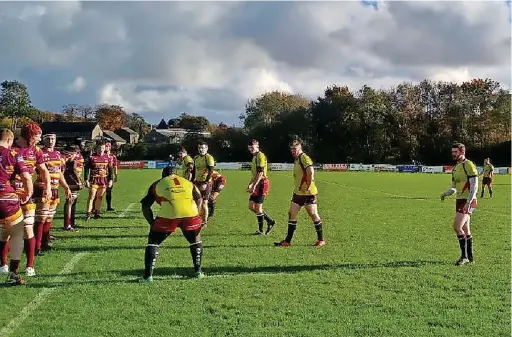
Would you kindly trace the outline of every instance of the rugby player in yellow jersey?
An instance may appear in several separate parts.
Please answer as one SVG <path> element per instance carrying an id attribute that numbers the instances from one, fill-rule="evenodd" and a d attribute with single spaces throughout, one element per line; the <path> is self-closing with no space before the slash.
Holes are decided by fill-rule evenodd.
<path id="1" fill-rule="evenodd" d="M 494 173 L 494 167 L 490 162 L 490 158 L 486 158 L 484 161 L 483 177 L 482 182 L 481 198 L 485 198 L 484 197 L 485 186 L 487 186 L 489 191 L 490 199 L 492 199 L 493 193 L 492 189 L 492 185 Z"/>
<path id="2" fill-rule="evenodd" d="M 264 219 L 267 223 L 267 228 L 265 233 L 267 236 L 271 232 L 275 225 L 275 221 L 263 211 L 263 206 L 264 200 L 269 191 L 269 182 L 267 175 L 268 165 L 266 155 L 260 151 L 258 140 L 252 139 L 248 145 L 248 150 L 253 156 L 251 164 L 251 168 L 252 178 L 248 185 L 247 190 L 250 194 L 248 206 L 251 211 L 256 215 L 258 225 L 258 229 L 255 233 L 255 235 L 263 235 L 263 225 Z"/>
<path id="3" fill-rule="evenodd" d="M 195 156 L 194 161 L 193 181 L 195 185 L 199 188 L 201 194 L 202 200 L 200 207 L 204 215 L 204 222 L 203 226 L 206 227 L 209 214 L 208 211 L 208 201 L 211 193 L 212 187 L 212 180 L 213 170 L 215 163 L 214 159 L 208 152 L 208 145 L 203 141 L 198 142 L 198 149 L 199 155 Z"/>
<path id="4" fill-rule="evenodd" d="M 184 236 L 189 243 L 196 278 L 202 278 L 204 275 L 201 269 L 201 262 L 203 250 L 202 242 L 200 237 L 201 225 L 203 221 L 199 212 L 199 207 L 201 203 L 201 197 L 197 188 L 189 181 L 183 177 L 179 177 L 176 173 L 177 163 L 171 162 L 162 172 L 162 178 L 151 185 L 145 197 L 141 200 L 142 212 L 146 220 L 151 226 L 145 251 L 145 269 L 143 277 L 140 282 L 147 283 L 151 283 L 153 280 L 152 276 L 158 253 L 159 246 L 168 236 L 176 231 L 177 227 L 181 229 Z M 151 207 L 155 202 L 160 205 L 160 209 L 155 219 Z"/>
<path id="5" fill-rule="evenodd" d="M 288 231 L 286 238 L 280 242 L 275 242 L 274 245 L 279 246 L 290 246 L 297 224 L 297 215 L 303 206 L 312 220 L 317 234 L 317 240 L 313 245 L 318 247 L 326 245 L 326 243 L 323 237 L 322 225 L 322 221 L 319 215 L 317 207 L 317 199 L 318 191 L 315 183 L 313 163 L 311 159 L 307 154 L 303 152 L 302 145 L 299 140 L 295 140 L 290 143 L 290 150 L 294 158 L 295 158 L 293 172 L 295 187 L 289 210 Z"/>
<path id="6" fill-rule="evenodd" d="M 194 167 L 194 159 L 192 159 L 192 157 L 188 155 L 186 149 L 182 147 L 178 153 L 177 158 L 177 162 L 178 166 L 177 173 L 179 176 L 183 177 L 188 180 L 191 180 L 192 178 L 193 171 Z"/>
<path id="7" fill-rule="evenodd" d="M 452 148 L 452 158 L 458 162 L 453 169 L 452 174 L 452 183 L 450 188 L 446 191 L 442 193 L 441 198 L 442 201 L 448 196 L 456 194 L 456 213 L 454 218 L 453 227 L 458 239 L 461 252 L 461 257 L 456 263 L 457 266 L 473 262 L 472 236 L 470 229 L 470 217 L 477 205 L 477 200 L 476 196 L 478 188 L 478 172 L 476 167 L 472 161 L 468 160 L 465 156 L 465 146 L 460 143 L 455 143 Z"/>

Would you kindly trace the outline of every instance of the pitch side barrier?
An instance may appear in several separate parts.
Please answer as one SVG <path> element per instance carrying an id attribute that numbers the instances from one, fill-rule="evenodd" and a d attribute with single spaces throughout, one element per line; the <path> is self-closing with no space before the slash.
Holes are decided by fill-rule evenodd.
<path id="1" fill-rule="evenodd" d="M 433 166 L 411 165 L 370 164 L 355 164 L 338 163 L 334 164 L 314 164 L 314 170 L 330 172 L 388 172 L 411 173 L 451 173 L 454 166 Z M 125 169 L 162 169 L 167 166 L 168 162 L 164 161 L 121 161 L 118 168 Z M 219 162 L 215 164 L 215 169 L 222 170 L 251 170 L 251 162 Z M 269 163 L 269 169 L 272 171 L 293 171 L 293 164 L 289 163 Z M 494 174 L 512 174 L 512 168 L 504 167 L 495 167 Z M 478 169 L 479 173 L 483 173 L 483 167 L 479 165 Z"/>

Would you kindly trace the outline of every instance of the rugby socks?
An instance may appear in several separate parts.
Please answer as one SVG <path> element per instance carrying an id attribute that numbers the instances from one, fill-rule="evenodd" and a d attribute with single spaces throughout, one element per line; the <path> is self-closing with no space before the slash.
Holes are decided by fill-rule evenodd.
<path id="1" fill-rule="evenodd" d="M 68 212 L 68 209 L 70 201 L 67 198 L 64 205 L 64 228 L 65 228 L 71 225 L 71 216 Z"/>
<path id="2" fill-rule="evenodd" d="M 0 241 L 1 262 L 1 266 L 7 265 L 8 263 L 9 242 L 10 241 Z"/>
<path id="3" fill-rule="evenodd" d="M 274 220 L 264 212 L 263 215 L 264 218 L 267 223 L 275 222 L 274 221 Z"/>
<path id="4" fill-rule="evenodd" d="M 192 257 L 193 264 L 195 272 L 200 272 L 201 270 L 201 263 L 202 259 L 203 249 L 202 241 L 200 241 L 194 243 L 190 245 L 190 250 Z"/>
<path id="5" fill-rule="evenodd" d="M 467 253 L 467 258 L 471 261 L 473 261 L 473 247 L 472 236 L 470 235 L 465 237 Z"/>
<path id="6" fill-rule="evenodd" d="M 489 188 L 490 199 L 491 198 L 492 198 L 493 193 L 492 188 Z"/>
<path id="7" fill-rule="evenodd" d="M 288 231 L 286 237 L 284 241 L 291 243 L 291 241 L 293 238 L 294 233 L 296 229 L 297 221 L 298 220 L 289 220 L 288 223 Z"/>
<path id="8" fill-rule="evenodd" d="M 70 222 L 71 226 L 75 227 L 76 225 L 75 221 L 76 211 L 76 207 L 78 200 L 78 196 L 73 202 L 71 209 L 70 220 Z"/>
<path id="9" fill-rule="evenodd" d="M 459 245 L 461 250 L 461 258 L 463 259 L 467 259 L 466 241 L 465 235 L 457 235 L 458 241 L 459 241 Z"/>
<path id="10" fill-rule="evenodd" d="M 323 237 L 322 222 L 321 220 L 314 222 L 314 227 L 317 234 L 317 240 L 319 241 L 323 241 Z"/>
<path id="11" fill-rule="evenodd" d="M 258 224 L 258 228 L 259 232 L 263 232 L 264 213 L 259 213 L 261 214 L 256 214 Z"/>
<path id="12" fill-rule="evenodd" d="M 158 251 L 159 245 L 153 244 L 149 244 L 146 246 L 145 253 L 145 264 L 144 279 L 146 279 L 152 276 L 158 255 Z"/>
<path id="13" fill-rule="evenodd" d="M 26 265 L 26 267 L 34 267 L 34 263 L 35 253 L 36 242 L 35 237 L 33 237 L 29 239 L 24 239 L 24 248 L 27 260 Z"/>
<path id="14" fill-rule="evenodd" d="M 209 217 L 213 217 L 214 216 L 215 208 L 215 202 L 211 201 L 208 201 L 208 207 L 209 213 Z"/>
<path id="15" fill-rule="evenodd" d="M 112 189 L 108 188 L 107 187 L 106 193 L 106 197 L 107 209 L 112 209 Z"/>
<path id="16" fill-rule="evenodd" d="M 41 250 L 42 241 L 43 235 L 43 223 L 39 222 L 41 221 L 36 221 L 34 225 L 34 232 L 35 236 L 36 248 L 37 250 Z"/>
<path id="17" fill-rule="evenodd" d="M 50 229 L 51 229 L 52 222 L 47 220 L 43 225 L 42 237 L 41 244 L 42 249 L 45 249 L 49 248 Z"/>
<path id="18" fill-rule="evenodd" d="M 20 264 L 20 260 L 13 260 L 11 259 L 9 266 L 10 273 L 11 272 L 15 274 L 18 274 L 19 264 Z"/>

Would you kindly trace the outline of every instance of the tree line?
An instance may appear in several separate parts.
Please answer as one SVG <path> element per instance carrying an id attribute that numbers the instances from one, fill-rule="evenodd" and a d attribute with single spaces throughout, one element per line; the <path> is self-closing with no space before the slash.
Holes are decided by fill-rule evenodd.
<path id="1" fill-rule="evenodd" d="M 510 130 L 511 94 L 497 82 L 490 79 L 474 79 L 460 84 L 425 80 L 417 84 L 403 83 L 389 89 L 375 89 L 365 85 L 357 91 L 351 91 L 348 87 L 333 85 L 324 90 L 323 95 L 311 100 L 301 95 L 274 91 L 248 100 L 240 117 L 241 127 L 229 126 L 223 123 L 216 125 L 210 123 L 206 117 L 183 113 L 178 117 L 161 121 L 157 127 L 177 127 L 211 132 L 212 136 L 206 139 L 218 161 L 249 161 L 246 144 L 250 138 L 257 138 L 271 162 L 292 162 L 288 147 L 289 140 L 297 138 L 303 141 L 306 149 L 318 163 L 388 163 L 392 164 L 419 163 L 426 165 L 440 165 L 452 162 L 450 152 L 451 144 L 456 141 L 466 144 L 470 158 L 480 163 L 486 157 L 491 157 L 495 165 L 510 166 Z M 0 84 L 0 125 L 14 129 L 28 121 L 95 121 L 105 130 L 115 130 L 123 126 L 128 127 L 140 134 L 141 144 L 125 146 L 122 159 L 165 159 L 182 145 L 195 155 L 198 138 L 194 135 L 185 138 L 182 144 L 165 144 L 157 147 L 144 143 L 144 137 L 153 127 L 139 114 L 126 112 L 122 106 L 108 104 L 90 105 L 67 104 L 58 113 L 39 110 L 31 104 L 27 87 L 18 81 L 5 81 Z"/>

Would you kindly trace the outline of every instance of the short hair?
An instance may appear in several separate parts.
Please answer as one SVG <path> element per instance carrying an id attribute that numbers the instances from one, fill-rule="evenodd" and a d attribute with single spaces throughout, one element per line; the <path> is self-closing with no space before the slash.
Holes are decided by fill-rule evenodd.
<path id="1" fill-rule="evenodd" d="M 164 178 L 171 175 L 176 173 L 177 167 L 177 166 L 176 162 L 172 161 L 171 161 L 168 166 L 165 167 L 162 171 L 162 178 Z"/>
<path id="2" fill-rule="evenodd" d="M 248 146 L 258 145 L 259 147 L 259 143 L 258 140 L 254 139 L 252 139 L 248 142 Z"/>
<path id="3" fill-rule="evenodd" d="M 12 131 L 11 130 L 6 128 L 2 128 L 1 130 L 0 128 L 0 140 L 5 141 L 10 138 L 13 138 L 14 140 L 14 135 Z"/>
<path id="4" fill-rule="evenodd" d="M 198 142 L 198 146 L 204 145 L 208 146 L 208 144 L 204 141 L 202 140 Z"/>
<path id="5" fill-rule="evenodd" d="M 185 147 L 181 147 L 178 152 L 178 153 L 182 152 L 187 153 L 187 149 L 186 151 Z"/>
<path id="6" fill-rule="evenodd" d="M 464 144 L 459 142 L 454 142 L 452 146 L 452 148 L 457 148 L 461 153 L 465 154 L 466 148 Z"/>
<path id="7" fill-rule="evenodd" d="M 96 141 L 96 146 L 106 145 L 106 140 L 104 139 L 100 139 Z"/>
<path id="8" fill-rule="evenodd" d="M 298 139 L 294 139 L 290 141 L 289 146 L 291 147 L 300 146 L 298 145 L 302 146 L 302 144 L 300 140 Z"/>

